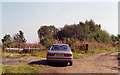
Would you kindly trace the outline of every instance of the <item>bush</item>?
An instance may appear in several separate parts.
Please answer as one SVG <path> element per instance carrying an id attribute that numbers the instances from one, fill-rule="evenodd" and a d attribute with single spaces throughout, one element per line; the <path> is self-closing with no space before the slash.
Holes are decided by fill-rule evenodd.
<path id="1" fill-rule="evenodd" d="M 55 45 L 55 40 L 53 39 L 47 39 L 43 42 L 45 46 L 48 50 L 54 43 Z"/>

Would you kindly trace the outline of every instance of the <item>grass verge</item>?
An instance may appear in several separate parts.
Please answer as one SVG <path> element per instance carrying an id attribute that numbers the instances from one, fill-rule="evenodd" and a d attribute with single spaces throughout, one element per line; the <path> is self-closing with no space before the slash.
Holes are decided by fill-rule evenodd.
<path id="1" fill-rule="evenodd" d="M 17 53 L 10 53 L 6 52 L 2 53 L 2 57 L 24 57 L 31 56 L 39 58 L 45 58 L 47 54 L 47 50 L 43 50 L 45 51 L 36 52 L 23 54 Z M 86 53 L 83 51 L 81 51 L 73 52 L 73 58 L 75 59 L 82 58 L 82 57 L 95 54 L 108 51 L 117 50 L 115 47 L 113 47 L 104 49 L 103 48 L 97 49 L 93 49 L 89 51 Z"/>
<path id="2" fill-rule="evenodd" d="M 26 54 L 22 53 L 24 54 L 16 53 L 12 53 L 4 52 L 2 53 L 2 57 L 26 57 L 31 56 L 41 58 L 45 58 L 47 54 L 47 50 L 43 51 L 37 52 L 39 51 L 31 53 L 24 53 Z"/>
<path id="3" fill-rule="evenodd" d="M 6 66 L 2 65 L 2 71 L 3 75 L 5 73 L 40 73 L 41 71 L 45 66 L 43 65 L 18 65 Z"/>
<path id="4" fill-rule="evenodd" d="M 43 68 L 44 70 L 44 67 L 50 67 L 46 65 L 38 65 L 34 64 L 36 65 L 16 65 L 6 66 L 2 65 L 2 73 L 40 73 Z M 112 51 L 117 49 L 114 47 L 110 47 L 112 48 L 104 49 L 93 49 L 89 51 L 86 53 L 84 51 L 78 52 L 73 52 L 73 58 L 75 59 L 82 58 L 82 57 L 95 54 L 107 51 Z M 46 57 L 47 51 L 40 51 L 42 52 L 37 52 L 25 54 L 13 53 L 3 53 L 3 57 L 18 57 L 33 56 L 38 58 L 42 58 L 40 57 L 45 58 Z M 117 57 L 120 58 L 120 55 Z"/>
<path id="5" fill-rule="evenodd" d="M 83 58 L 85 56 L 93 55 L 96 54 L 104 52 L 109 51 L 117 50 L 117 48 L 113 47 L 110 48 L 102 49 L 103 48 L 99 49 L 93 49 L 89 51 L 86 53 L 83 51 L 75 52 L 73 53 L 73 57 L 74 59 Z"/>
<path id="6" fill-rule="evenodd" d="M 2 57 L 2 47 L 0 47 L 0 57 Z"/>
<path id="7" fill-rule="evenodd" d="M 118 54 L 117 59 L 120 60 L 120 54 Z"/>

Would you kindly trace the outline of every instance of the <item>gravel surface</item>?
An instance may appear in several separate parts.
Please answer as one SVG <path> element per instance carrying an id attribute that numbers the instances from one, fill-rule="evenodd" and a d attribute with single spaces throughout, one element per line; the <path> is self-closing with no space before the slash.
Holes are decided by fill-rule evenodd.
<path id="1" fill-rule="evenodd" d="M 50 67 L 44 67 L 44 69 L 40 72 L 47 73 L 118 73 L 118 61 L 116 56 L 118 55 L 118 52 L 109 51 L 111 52 L 106 52 L 93 55 L 84 57 L 85 58 L 75 59 L 73 61 L 73 65 L 71 66 L 67 66 L 61 63 L 54 63 L 50 65 L 48 66 Z M 49 65 L 46 63 L 46 59 L 44 58 L 27 57 L 19 57 L 15 58 L 11 57 L 7 58 L 9 57 L 5 57 L 3 58 L 2 59 L 2 64 L 7 65 L 5 66 L 10 65 L 18 65 L 23 64 L 28 65 L 32 64 L 43 65 Z"/>

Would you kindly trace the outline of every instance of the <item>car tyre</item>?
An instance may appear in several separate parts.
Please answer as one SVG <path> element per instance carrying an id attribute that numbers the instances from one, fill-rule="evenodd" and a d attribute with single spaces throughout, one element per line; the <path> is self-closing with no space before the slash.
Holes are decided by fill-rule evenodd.
<path id="1" fill-rule="evenodd" d="M 72 66 L 73 62 L 70 62 L 69 66 Z"/>
<path id="2" fill-rule="evenodd" d="M 67 62 L 62 63 L 66 66 L 67 64 L 68 66 L 68 62 Z"/>
<path id="3" fill-rule="evenodd" d="M 47 61 L 47 64 L 50 65 L 52 63 L 49 61 Z"/>

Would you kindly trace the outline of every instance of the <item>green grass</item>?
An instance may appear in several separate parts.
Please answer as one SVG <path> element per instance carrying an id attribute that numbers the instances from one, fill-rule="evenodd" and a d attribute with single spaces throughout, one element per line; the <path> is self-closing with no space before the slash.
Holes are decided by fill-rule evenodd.
<path id="1" fill-rule="evenodd" d="M 18 65 L 6 66 L 2 65 L 2 73 L 40 73 L 41 71 L 45 66 L 43 65 Z"/>
<path id="2" fill-rule="evenodd" d="M 31 56 L 42 58 L 45 58 L 47 55 L 47 51 L 40 51 L 42 52 L 37 52 L 32 54 Z"/>
<path id="3" fill-rule="evenodd" d="M 47 54 L 47 50 L 38 52 L 28 53 L 24 53 L 26 54 L 22 53 L 24 54 L 16 53 L 12 53 L 4 52 L 2 53 L 2 57 L 26 57 L 31 56 L 41 58 L 45 58 Z"/>
<path id="4" fill-rule="evenodd" d="M 50 67 L 47 65 L 16 65 L 6 66 L 2 65 L 2 73 L 40 73 L 43 68 L 44 70 L 44 67 Z M 93 55 L 99 53 L 107 51 L 112 51 L 117 49 L 113 47 L 110 48 L 106 49 L 93 49 L 89 51 L 86 53 L 83 51 L 77 52 L 73 52 L 73 57 L 74 59 L 83 58 L 85 56 Z M 24 57 L 31 56 L 39 58 L 43 57 L 41 58 L 45 58 L 47 53 L 47 50 L 44 51 L 31 53 L 24 54 L 14 53 L 3 53 L 3 57 Z M 120 58 L 120 55 L 118 55 L 118 58 Z"/>
<path id="5" fill-rule="evenodd" d="M 93 55 L 96 54 L 108 51 L 118 50 L 114 47 L 112 47 L 110 48 L 102 49 L 104 48 L 98 49 L 93 49 L 89 51 L 86 53 L 82 51 L 76 52 L 73 53 L 73 57 L 74 59 L 83 58 L 85 56 Z"/>
<path id="6" fill-rule="evenodd" d="M 2 62 L 0 65 L 0 75 L 1 75 L 2 71 Z"/>
<path id="7" fill-rule="evenodd" d="M 76 53 L 77 52 L 73 53 L 73 57 L 74 59 L 83 58 L 85 55 L 86 54 Z"/>
<path id="8" fill-rule="evenodd" d="M 0 57 L 2 57 L 2 48 L 0 46 Z"/>
<path id="9" fill-rule="evenodd" d="M 36 65 L 16 65 L 6 66 L 2 65 L 2 73 L 40 73 L 43 68 L 46 67 L 50 67 L 47 65 L 38 65 L 34 64 Z M 31 56 L 39 58 L 45 58 L 47 53 L 46 49 L 45 51 L 36 52 L 23 54 L 15 53 L 11 53 L 5 52 L 1 55 L 4 57 L 26 57 Z"/>
<path id="10" fill-rule="evenodd" d="M 23 54 L 17 53 L 12 53 L 4 52 L 2 53 L 2 57 L 26 57 L 31 56 L 39 58 L 45 58 L 47 54 L 47 50 L 43 50 L 45 51 L 36 52 Z M 83 58 L 85 56 L 91 55 L 103 52 L 108 51 L 116 50 L 116 48 L 114 47 L 110 47 L 112 48 L 105 48 L 107 49 L 102 48 L 98 49 L 93 49 L 91 50 L 86 53 L 83 51 L 79 51 L 73 52 L 73 57 L 74 59 Z"/>
<path id="11" fill-rule="evenodd" d="M 120 53 L 118 56 L 117 54 L 117 59 L 120 60 Z"/>

